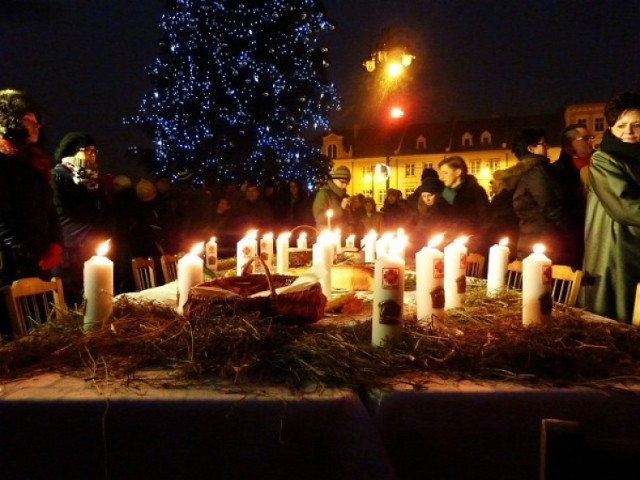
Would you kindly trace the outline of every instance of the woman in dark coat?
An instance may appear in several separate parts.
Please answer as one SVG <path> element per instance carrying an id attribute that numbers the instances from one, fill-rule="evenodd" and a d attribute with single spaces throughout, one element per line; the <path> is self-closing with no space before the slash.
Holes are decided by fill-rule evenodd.
<path id="1" fill-rule="evenodd" d="M 28 131 L 24 123 L 25 116 L 35 112 L 30 99 L 23 92 L 12 90 L 0 90 L 0 97 L 0 193 L 0 286 L 10 285 L 16 279 L 34 276 L 50 278 L 50 269 L 61 262 L 62 237 L 52 199 L 53 197 L 46 173 L 39 168 L 39 162 L 34 162 L 31 146 L 28 141 Z M 0 300 L 0 329 L 8 334 L 8 322 L 3 300 Z"/>
<path id="2" fill-rule="evenodd" d="M 461 156 L 450 156 L 439 162 L 439 176 L 445 187 L 441 195 L 450 206 L 447 233 L 448 241 L 460 236 L 469 236 L 469 241 L 467 245 L 470 252 L 482 253 L 487 249 L 485 235 L 486 222 L 489 202 L 486 191 L 478 183 L 476 178 L 468 173 L 467 164 Z"/>
<path id="3" fill-rule="evenodd" d="M 621 94 L 610 101 L 605 108 L 605 115 L 609 128 L 604 134 L 600 147 L 593 155 L 589 171 L 585 237 L 585 279 L 580 304 L 593 312 L 622 322 L 631 323 L 633 314 L 636 286 L 640 278 L 640 92 Z"/>

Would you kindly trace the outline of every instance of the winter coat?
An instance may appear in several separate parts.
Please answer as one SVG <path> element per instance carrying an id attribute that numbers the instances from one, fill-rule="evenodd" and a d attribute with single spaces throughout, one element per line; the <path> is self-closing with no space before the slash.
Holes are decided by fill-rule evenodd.
<path id="1" fill-rule="evenodd" d="M 486 232 L 487 240 L 489 244 L 495 244 L 504 238 L 508 238 L 511 252 L 514 260 L 518 238 L 518 218 L 515 213 L 513 206 L 513 193 L 505 188 L 493 196 L 488 208 L 488 226 Z"/>
<path id="2" fill-rule="evenodd" d="M 560 186 L 567 219 L 567 235 L 564 240 L 566 257 L 566 263 L 576 269 L 582 269 L 584 250 L 584 234 L 586 203 L 586 193 L 580 170 L 576 168 L 570 155 L 562 151 L 558 159 L 550 165 L 557 181 Z"/>
<path id="3" fill-rule="evenodd" d="M 62 245 L 62 235 L 53 202 L 53 195 L 50 186 L 42 173 L 32 166 L 24 159 L 0 153 L 0 170 L 3 174 L 0 178 L 0 286 L 8 285 L 16 279 L 31 276 L 39 276 L 43 274 L 38 265 L 39 260 L 44 256 L 50 244 L 55 243 Z"/>
<path id="4" fill-rule="evenodd" d="M 473 175 L 466 175 L 461 184 L 452 189 L 455 193 L 448 212 L 449 217 L 447 221 L 447 235 L 452 239 L 463 235 L 470 237 L 467 247 L 470 252 L 483 253 L 486 247 L 485 233 L 489 202 L 487 193 Z M 448 198 L 445 191 L 443 197 Z"/>
<path id="5" fill-rule="evenodd" d="M 349 215 L 348 211 L 343 210 L 341 206 L 342 199 L 347 196 L 346 192 L 338 187 L 333 180 L 329 180 L 325 185 L 318 190 L 313 201 L 312 208 L 313 216 L 318 230 L 322 230 L 327 228 L 327 221 L 326 212 L 330 209 L 334 212 L 331 221 L 332 228 L 340 228 L 346 232 L 349 224 Z"/>
<path id="6" fill-rule="evenodd" d="M 533 246 L 538 243 L 545 244 L 546 253 L 554 263 L 564 263 L 562 251 L 563 240 L 566 233 L 566 216 L 564 210 L 560 188 L 551 170 L 549 159 L 539 155 L 531 154 L 524 157 L 513 167 L 494 173 L 497 179 L 502 180 L 507 188 L 513 192 L 513 207 L 519 222 L 517 252 L 517 257 L 522 260 L 532 253 Z"/>
<path id="7" fill-rule="evenodd" d="M 589 174 L 585 237 L 585 258 L 584 262 L 585 278 L 580 300 L 580 305 L 595 313 L 624 322 L 630 323 L 632 319 L 636 286 L 640 279 L 640 144 L 625 144 L 608 131 L 604 135 L 599 151 L 594 153 L 589 170 Z"/>

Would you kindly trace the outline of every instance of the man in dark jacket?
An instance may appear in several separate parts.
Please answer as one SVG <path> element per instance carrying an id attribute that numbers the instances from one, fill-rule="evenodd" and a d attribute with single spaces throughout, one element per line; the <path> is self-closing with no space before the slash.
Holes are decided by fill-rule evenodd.
<path id="1" fill-rule="evenodd" d="M 338 166 L 331 174 L 330 178 L 324 186 L 317 192 L 313 202 L 312 209 L 317 229 L 320 230 L 327 228 L 328 222 L 327 211 L 332 209 L 331 226 L 333 228 L 337 227 L 346 232 L 350 222 L 349 215 L 349 198 L 346 189 L 351 179 L 351 171 L 345 166 Z"/>
<path id="2" fill-rule="evenodd" d="M 518 133 L 511 149 L 519 160 L 515 166 L 502 170 L 500 174 L 494 173 L 495 178 L 503 181 L 506 187 L 513 192 L 513 202 L 514 210 L 519 220 L 519 234 L 517 250 L 517 258 L 522 259 L 532 253 L 533 244 L 543 243 L 547 253 L 554 263 L 566 263 L 565 249 L 562 244 L 566 230 L 566 216 L 563 206 L 561 191 L 551 169 L 547 153 L 546 133 L 540 128 L 527 128 Z"/>
<path id="3" fill-rule="evenodd" d="M 582 269 L 584 250 L 584 235 L 586 204 L 586 182 L 588 175 L 588 168 L 593 152 L 593 137 L 584 124 L 573 124 L 564 128 L 561 135 L 562 147 L 559 158 L 550 166 L 562 190 L 564 207 L 567 214 L 567 236 L 564 242 L 567 247 L 566 251 L 567 257 L 566 263 L 576 269 Z"/>

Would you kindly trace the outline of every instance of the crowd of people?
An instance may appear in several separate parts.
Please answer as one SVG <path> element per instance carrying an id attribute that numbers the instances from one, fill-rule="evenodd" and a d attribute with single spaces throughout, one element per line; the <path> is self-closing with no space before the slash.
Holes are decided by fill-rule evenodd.
<path id="1" fill-rule="evenodd" d="M 436 167 L 423 169 L 420 187 L 406 199 L 400 190 L 388 187 L 383 206 L 361 193 L 347 194 L 352 174 L 344 165 L 334 169 L 326 183 L 313 194 L 298 178 L 260 180 L 214 179 L 197 186 L 189 170 L 179 171 L 175 177 L 160 176 L 132 181 L 127 175 L 101 175 L 98 143 L 88 132 L 70 132 L 60 140 L 51 159 L 38 141 L 43 114 L 39 105 L 22 91 L 0 90 L 0 160 L 4 168 L 0 193 L 0 287 L 26 276 L 61 276 L 69 305 L 81 303 L 83 262 L 93 255 L 100 240 L 112 238 L 116 293 L 134 290 L 130 259 L 186 251 L 195 243 L 216 235 L 221 256 L 235 256 L 235 244 L 250 228 L 276 234 L 303 225 L 326 229 L 330 208 L 332 225 L 360 239 L 371 230 L 379 232 L 404 229 L 411 239 L 410 252 L 422 248 L 431 236 L 443 232 L 450 239 L 468 235 L 468 250 L 483 254 L 503 237 L 509 237 L 513 260 L 526 258 L 535 243 L 543 243 L 554 262 L 586 271 L 581 304 L 593 312 L 630 323 L 637 282 L 640 278 L 640 93 L 623 93 L 607 103 L 605 115 L 609 126 L 598 151 L 593 152 L 593 137 L 584 124 L 569 125 L 563 130 L 561 156 L 553 162 L 548 157 L 546 131 L 531 127 L 518 132 L 511 145 L 518 164 L 493 173 L 489 194 L 469 172 L 464 158 L 454 155 L 443 158 Z M 7 322 L 3 317 L 0 327 L 6 333 Z"/>

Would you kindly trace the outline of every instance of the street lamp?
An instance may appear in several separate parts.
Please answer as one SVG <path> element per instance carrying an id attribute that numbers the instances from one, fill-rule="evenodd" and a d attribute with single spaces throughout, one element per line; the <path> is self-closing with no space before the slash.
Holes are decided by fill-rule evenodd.
<path id="1" fill-rule="evenodd" d="M 369 73 L 373 73 L 378 66 L 386 66 L 386 73 L 390 78 L 394 78 L 400 75 L 403 69 L 409 67 L 416 56 L 412 52 L 411 43 L 408 32 L 403 29 L 384 28 L 382 32 L 374 36 L 371 41 L 369 57 L 363 63 L 364 67 Z"/>

